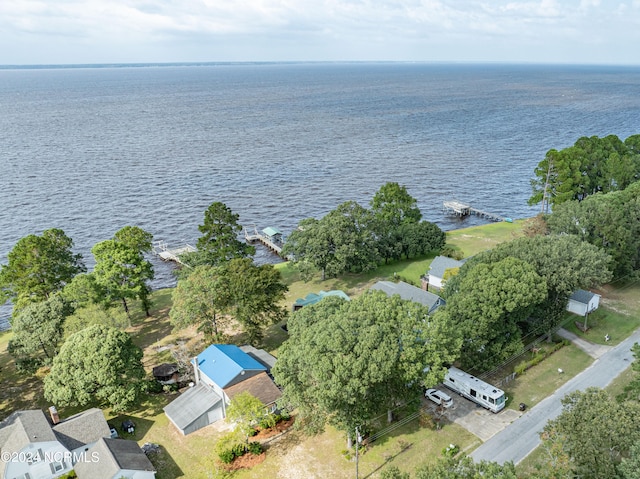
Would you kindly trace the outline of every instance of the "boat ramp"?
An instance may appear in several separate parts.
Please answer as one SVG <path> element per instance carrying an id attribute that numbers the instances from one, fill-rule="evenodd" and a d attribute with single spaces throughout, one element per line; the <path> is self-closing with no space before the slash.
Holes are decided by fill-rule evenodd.
<path id="1" fill-rule="evenodd" d="M 187 253 L 196 252 L 197 248 L 188 244 L 177 248 L 171 249 L 167 246 L 166 242 L 162 240 L 156 241 L 152 248 L 152 252 L 165 261 L 173 261 L 178 263 L 182 265 L 186 265 L 180 260 L 180 255 Z"/>
<path id="2" fill-rule="evenodd" d="M 443 212 L 461 217 L 473 215 L 485 218 L 494 221 L 499 222 L 503 221 L 508 222 L 512 222 L 512 218 L 503 217 L 499 215 L 475 208 L 470 205 L 454 200 L 443 202 Z"/>

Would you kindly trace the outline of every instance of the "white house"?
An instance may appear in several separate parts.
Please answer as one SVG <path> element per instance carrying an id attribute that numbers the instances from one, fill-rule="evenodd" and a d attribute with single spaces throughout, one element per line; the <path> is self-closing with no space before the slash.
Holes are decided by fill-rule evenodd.
<path id="1" fill-rule="evenodd" d="M 581 316 L 585 316 L 590 313 L 598 309 L 601 296 L 592 292 L 580 289 L 574 292 L 570 297 L 565 310 Z"/>
<path id="2" fill-rule="evenodd" d="M 104 438 L 110 438 L 111 433 L 102 411 L 95 407 L 60 421 L 56 408 L 51 407 L 49 419 L 42 410 L 16 411 L 0 423 L 0 479 L 53 479 L 74 469 L 83 463 L 89 472 L 83 475 L 78 474 L 79 479 L 92 478 L 109 478 L 121 476 L 104 476 L 96 473 L 96 464 L 87 453 L 92 447 Z M 155 474 L 146 456 L 135 442 L 120 440 L 131 448 L 135 447 L 147 462 L 148 476 L 125 476 L 138 479 L 153 479 Z"/>
<path id="3" fill-rule="evenodd" d="M 427 289 L 428 285 L 437 290 L 441 290 L 444 285 L 444 281 L 443 281 L 446 269 L 460 268 L 464 263 L 464 261 L 460 261 L 444 256 L 436 256 L 431 263 L 429 271 L 423 278 L 423 289 Z"/>
<path id="4" fill-rule="evenodd" d="M 257 398 L 266 406 L 273 405 L 282 393 L 268 374 L 276 359 L 264 351 L 232 345 L 213 345 L 208 347 L 192 361 L 196 384 L 165 407 L 164 411 L 168 418 L 181 433 L 186 435 L 226 417 L 226 409 L 235 395 L 245 391 Z"/>

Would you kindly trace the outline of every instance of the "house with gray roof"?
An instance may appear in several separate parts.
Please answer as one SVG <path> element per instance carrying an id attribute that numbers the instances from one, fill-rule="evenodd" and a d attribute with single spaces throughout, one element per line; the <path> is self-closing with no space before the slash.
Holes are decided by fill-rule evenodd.
<path id="1" fill-rule="evenodd" d="M 396 283 L 388 281 L 379 281 L 372 286 L 370 290 L 379 290 L 384 292 L 390 297 L 394 295 L 399 295 L 402 299 L 416 302 L 428 307 L 429 309 L 429 315 L 436 311 L 438 307 L 445 305 L 445 300 L 437 295 L 401 281 Z"/>
<path id="2" fill-rule="evenodd" d="M 78 479 L 155 479 L 155 469 L 146 455 L 135 441 L 107 438 L 101 438 L 85 452 L 86 460 L 80 461 L 74 467 Z"/>
<path id="3" fill-rule="evenodd" d="M 601 296 L 590 291 L 579 289 L 572 294 L 569 299 L 565 310 L 584 317 L 588 314 L 594 311 L 599 307 L 599 303 Z"/>
<path id="4" fill-rule="evenodd" d="M 426 275 L 423 278 L 423 289 L 428 289 L 429 286 L 439 291 L 444 285 L 444 278 L 446 270 L 450 269 L 459 268 L 464 264 L 464 261 L 460 261 L 444 256 L 436 256 L 431 263 L 430 268 Z"/>
<path id="5" fill-rule="evenodd" d="M 164 408 L 166 416 L 182 434 L 188 434 L 226 417 L 226 410 L 234 396 L 242 392 L 248 392 L 261 401 L 267 408 L 272 406 L 282 394 L 269 375 L 271 368 L 275 362 L 275 358 L 264 351 L 246 347 L 242 349 L 237 346 L 215 344 L 210 346 L 192 360 L 196 383 Z"/>
<path id="6" fill-rule="evenodd" d="M 16 411 L 0 423 L 0 449 L 3 453 L 0 458 L 0 479 L 53 479 L 75 469 L 79 463 L 88 462 L 87 467 L 93 467 L 97 461 L 88 460 L 87 450 L 104 438 L 109 438 L 111 433 L 102 411 L 96 408 L 89 409 L 61 421 L 55 408 L 51 406 L 49 417 L 41 410 Z M 114 476 L 103 476 L 94 471 L 84 477 L 99 479 Z M 131 443 L 139 448 L 136 442 L 119 440 L 126 443 Z M 134 476 L 143 479 L 148 476 Z"/>

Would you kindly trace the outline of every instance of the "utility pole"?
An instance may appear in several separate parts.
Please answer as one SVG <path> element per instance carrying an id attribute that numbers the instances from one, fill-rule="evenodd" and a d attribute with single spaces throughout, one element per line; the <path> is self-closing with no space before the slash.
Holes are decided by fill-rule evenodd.
<path id="1" fill-rule="evenodd" d="M 358 445 L 360 441 L 359 431 L 358 426 L 356 426 L 355 431 L 355 450 L 356 470 L 356 479 L 359 479 L 358 462 L 359 458 L 358 457 Z"/>

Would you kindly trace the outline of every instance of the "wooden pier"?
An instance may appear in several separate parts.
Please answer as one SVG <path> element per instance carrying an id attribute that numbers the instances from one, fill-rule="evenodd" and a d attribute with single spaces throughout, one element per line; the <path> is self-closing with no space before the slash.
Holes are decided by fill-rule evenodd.
<path id="1" fill-rule="evenodd" d="M 489 220 L 499 222 L 504 221 L 509 222 L 513 221 L 509 218 L 506 218 L 499 215 L 475 208 L 470 205 L 462 203 L 458 201 L 453 200 L 443 202 L 443 212 L 461 217 L 473 215 L 489 219 Z"/>
<path id="2" fill-rule="evenodd" d="M 180 260 L 180 255 L 186 253 L 195 252 L 198 250 L 193 246 L 187 244 L 181 247 L 173 249 L 169 249 L 165 241 L 160 240 L 155 243 L 152 249 L 153 253 L 165 261 L 173 261 L 178 263 L 182 265 L 186 265 Z"/>
<path id="3" fill-rule="evenodd" d="M 281 232 L 275 228 L 270 227 L 263 229 L 262 232 L 258 231 L 256 226 L 252 225 L 251 227 L 244 227 L 244 234 L 246 242 L 252 244 L 258 242 L 262 244 L 272 251 L 280 256 L 282 255 L 282 249 L 284 242 L 284 238 Z"/>

